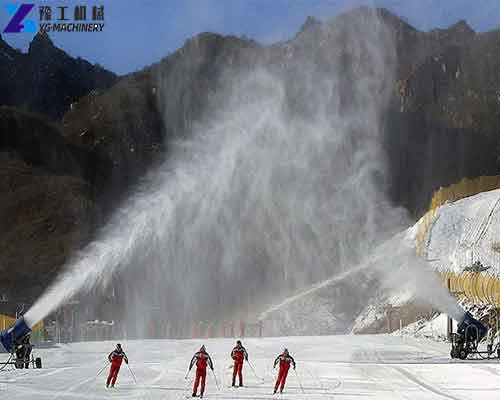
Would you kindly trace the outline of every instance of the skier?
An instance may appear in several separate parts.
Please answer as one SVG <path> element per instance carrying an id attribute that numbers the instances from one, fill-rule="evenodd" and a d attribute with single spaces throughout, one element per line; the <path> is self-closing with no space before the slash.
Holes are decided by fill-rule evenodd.
<path id="1" fill-rule="evenodd" d="M 248 354 L 246 350 L 242 345 L 242 342 L 239 340 L 237 340 L 236 345 L 233 349 L 231 353 L 231 358 L 234 360 L 233 369 L 232 387 L 235 387 L 236 380 L 236 376 L 238 375 L 239 381 L 239 386 L 242 387 L 243 385 L 243 379 L 242 374 L 243 364 L 245 360 L 248 361 Z"/>
<path id="2" fill-rule="evenodd" d="M 196 363 L 196 375 L 193 387 L 192 397 L 196 397 L 199 384 L 201 379 L 200 399 L 202 398 L 205 390 L 206 370 L 208 364 L 212 371 L 214 370 L 213 364 L 211 359 L 209 355 L 206 351 L 204 344 L 198 352 L 194 354 L 190 363 L 189 372 Z"/>
<path id="3" fill-rule="evenodd" d="M 120 343 L 118 343 L 115 349 L 108 355 L 108 359 L 111 364 L 109 374 L 106 383 L 106 387 L 109 388 L 110 382 L 113 389 L 121 366 L 123 360 L 128 365 L 128 359 L 125 353 L 122 348 Z"/>
<path id="4" fill-rule="evenodd" d="M 274 390 L 273 394 L 275 394 L 280 386 L 280 393 L 282 393 L 286 382 L 286 380 L 291 363 L 294 369 L 296 368 L 296 364 L 294 359 L 289 354 L 288 349 L 285 348 L 282 354 L 278 355 L 274 362 L 273 370 L 279 362 L 279 371 Z"/>

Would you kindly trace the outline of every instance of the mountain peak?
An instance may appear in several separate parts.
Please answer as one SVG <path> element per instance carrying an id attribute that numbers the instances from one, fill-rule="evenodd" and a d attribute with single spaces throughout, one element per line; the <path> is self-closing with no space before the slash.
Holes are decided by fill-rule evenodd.
<path id="1" fill-rule="evenodd" d="M 473 35 L 476 33 L 475 32 L 472 28 L 466 21 L 467 20 L 461 20 L 449 27 L 449 30 L 452 31 L 463 34 L 469 35 Z"/>
<path id="2" fill-rule="evenodd" d="M 319 32 L 321 32 L 322 26 L 323 28 L 323 23 L 319 20 L 311 16 L 308 16 L 303 24 L 300 28 L 296 35 L 296 38 L 303 37 L 308 37 L 310 38 L 314 36 Z"/>
<path id="3" fill-rule="evenodd" d="M 29 47 L 29 51 L 30 53 L 35 52 L 44 52 L 49 51 L 52 49 L 56 48 L 48 34 L 45 32 L 38 32 L 33 38 L 31 42 Z"/>
<path id="4" fill-rule="evenodd" d="M 5 41 L 2 37 L 0 33 L 0 48 L 5 47 L 10 47 Z"/>
<path id="5" fill-rule="evenodd" d="M 475 36 L 476 33 L 465 20 L 461 20 L 456 23 L 452 25 L 447 28 L 439 28 L 429 31 L 433 34 L 438 36 L 438 37 L 451 39 L 460 42 L 464 40 L 467 40 Z"/>
<path id="6" fill-rule="evenodd" d="M 2 57 L 2 60 L 6 60 L 6 59 L 10 61 L 14 60 L 14 58 L 20 54 L 20 52 L 11 47 L 2 37 L 0 34 L 0 49 L 2 52 L 0 53 L 0 57 Z"/>
<path id="7" fill-rule="evenodd" d="M 311 16 L 308 16 L 303 24 L 300 29 L 299 32 L 303 32 L 307 30 L 313 29 L 322 25 L 322 22 L 319 20 Z"/>
<path id="8" fill-rule="evenodd" d="M 384 22 L 387 26 L 391 26 L 393 29 L 400 30 L 405 30 L 416 31 L 416 29 L 401 17 L 393 13 L 385 8 L 377 8 L 364 5 L 352 9 L 345 12 L 334 17 L 332 21 L 339 19 L 343 19 L 347 18 L 348 20 L 352 18 L 356 19 L 359 18 L 372 18 L 374 17 Z"/>
<path id="9" fill-rule="evenodd" d="M 47 44 L 53 46 L 54 46 L 52 41 L 50 37 L 47 32 L 44 32 L 40 31 L 42 32 L 37 32 L 33 38 L 32 43 L 41 44 Z"/>

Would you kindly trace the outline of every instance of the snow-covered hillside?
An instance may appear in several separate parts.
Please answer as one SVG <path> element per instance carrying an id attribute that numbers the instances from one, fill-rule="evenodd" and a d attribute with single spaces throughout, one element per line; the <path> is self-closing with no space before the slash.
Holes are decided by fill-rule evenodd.
<path id="1" fill-rule="evenodd" d="M 217 390 L 212 374 L 207 376 L 206 399 L 253 399 L 262 400 L 275 398 L 292 400 L 359 399 L 389 400 L 394 399 L 483 399 L 498 399 L 500 366 L 497 362 L 486 363 L 458 362 L 449 360 L 449 346 L 443 343 L 384 335 L 360 336 L 285 337 L 244 340 L 251 362 L 262 381 L 254 376 L 247 364 L 244 369 L 246 388 L 229 389 L 232 362 L 229 356 L 234 341 L 229 339 L 213 339 L 203 341 L 214 361 L 221 390 Z M 50 400 L 57 399 L 150 399 L 175 400 L 184 399 L 191 394 L 192 375 L 185 381 L 184 377 L 191 356 L 200 347 L 201 341 L 187 340 L 183 341 L 166 340 L 162 341 L 133 341 L 123 343 L 130 359 L 130 365 L 137 378 L 137 385 L 124 364 L 115 389 L 106 389 L 104 383 L 106 371 L 96 378 L 97 372 L 107 364 L 106 357 L 115 345 L 110 342 L 75 343 L 54 349 L 37 350 L 45 362 L 42 370 L 3 370 L 0 374 L 0 391 L 3 398 L 11 400 L 22 399 Z M 286 345 L 297 362 L 297 375 L 291 370 L 285 392 L 282 396 L 271 394 L 275 373 L 272 369 L 273 359 Z"/>
<path id="2" fill-rule="evenodd" d="M 469 267 L 475 262 L 480 261 L 484 267 L 491 267 L 488 272 L 494 274 L 500 274 L 500 190 L 485 192 L 452 203 L 448 203 L 440 207 L 437 211 L 433 223 L 428 227 L 423 254 L 436 270 L 445 271 L 462 272 L 465 267 Z"/>

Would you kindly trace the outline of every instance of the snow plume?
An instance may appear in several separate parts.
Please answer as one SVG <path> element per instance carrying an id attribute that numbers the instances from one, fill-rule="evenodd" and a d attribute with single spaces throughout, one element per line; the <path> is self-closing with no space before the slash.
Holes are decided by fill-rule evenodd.
<path id="1" fill-rule="evenodd" d="M 416 255 L 414 231 L 412 227 L 393 236 L 370 251 L 360 263 L 302 291 L 269 308 L 258 316 L 258 320 L 263 321 L 267 335 L 286 335 L 288 331 L 298 335 L 341 334 L 357 330 L 368 318 L 368 326 L 372 321 L 366 310 L 382 309 L 396 299 L 402 300 L 402 304 L 414 301 L 419 304 L 426 304 L 449 315 L 460 322 L 465 312 L 453 296 L 444 287 L 439 277 L 427 262 Z"/>
<path id="2" fill-rule="evenodd" d="M 151 318 L 182 328 L 190 326 L 193 321 L 241 317 L 297 290 L 353 267 L 376 246 L 407 224 L 405 213 L 391 206 L 386 198 L 386 163 L 382 147 L 381 116 L 392 88 L 396 58 L 391 34 L 372 11 L 365 9 L 355 18 L 339 18 L 330 24 L 301 32 L 293 41 L 260 50 L 264 55 L 244 72 L 221 74 L 227 82 L 214 92 L 212 112 L 184 138 L 170 143 L 167 162 L 145 179 L 136 192 L 92 242 L 66 266 L 66 272 L 52 285 L 26 315 L 30 322 L 38 321 L 74 296 L 96 288 L 116 287 L 123 292 L 120 301 L 130 330 Z M 168 97 L 169 89 L 160 83 L 161 96 Z M 347 301 L 343 312 L 353 313 Z M 137 329 L 132 335 L 145 334 Z M 173 117 L 165 110 L 165 119 Z"/>
<path id="3" fill-rule="evenodd" d="M 415 299 L 433 306 L 437 310 L 447 314 L 457 321 L 461 321 L 465 312 L 455 299 L 444 286 L 436 272 L 432 269 L 430 264 L 416 254 L 414 228 L 412 228 L 396 235 L 375 250 L 370 264 L 377 272 L 381 276 L 382 288 L 387 291 L 405 291 L 409 299 Z"/>

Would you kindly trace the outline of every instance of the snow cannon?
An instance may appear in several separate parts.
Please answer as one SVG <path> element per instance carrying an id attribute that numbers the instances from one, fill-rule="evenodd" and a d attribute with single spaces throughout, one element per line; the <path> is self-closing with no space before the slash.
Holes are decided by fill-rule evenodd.
<path id="1" fill-rule="evenodd" d="M 7 352 L 12 353 L 15 351 L 16 344 L 22 342 L 23 338 L 24 338 L 31 332 L 31 328 L 27 324 L 23 317 L 19 317 L 15 323 L 4 331 L 0 333 L 0 340 L 3 346 Z"/>
<path id="2" fill-rule="evenodd" d="M 5 362 L 0 362 L 0 370 L 4 369 L 7 365 L 12 365 L 17 369 L 29 368 L 30 364 L 31 364 L 33 368 L 42 368 L 42 361 L 40 357 L 35 358 L 32 354 L 33 345 L 30 342 L 30 337 L 31 329 L 23 317 L 21 317 L 16 320 L 14 324 L 4 331 L 0 333 L 0 341 L 7 352 L 10 353 L 10 358 Z"/>
<path id="3" fill-rule="evenodd" d="M 487 334 L 488 330 L 481 322 L 477 320 L 467 311 L 458 323 L 457 329 L 457 333 L 451 335 L 451 342 L 452 346 L 450 354 L 452 358 L 458 358 L 464 360 L 468 358 L 485 359 L 500 358 L 500 351 L 499 342 L 493 347 L 493 343 L 489 343 L 486 350 L 480 350 L 479 345 L 482 340 Z"/>
<path id="4" fill-rule="evenodd" d="M 474 318 L 470 312 L 465 312 L 464 316 L 457 326 L 457 333 L 462 336 L 466 342 L 470 341 L 474 341 L 478 343 L 486 336 L 487 332 L 487 328 L 479 321 Z"/>

